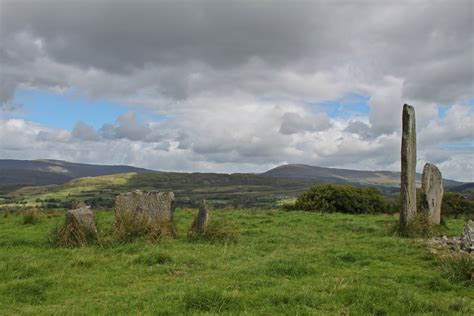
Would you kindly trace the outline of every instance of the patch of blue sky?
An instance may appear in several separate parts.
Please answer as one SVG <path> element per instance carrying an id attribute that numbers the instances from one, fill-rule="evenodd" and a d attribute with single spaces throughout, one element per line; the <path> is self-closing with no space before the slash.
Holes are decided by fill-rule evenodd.
<path id="1" fill-rule="evenodd" d="M 370 96 L 367 96 L 355 93 L 350 93 L 339 99 L 332 100 L 328 100 L 316 103 L 305 103 L 310 107 L 326 112 L 331 118 L 341 118 L 346 119 L 355 116 L 368 116 L 371 109 L 369 104 Z"/>
<path id="2" fill-rule="evenodd" d="M 438 146 L 444 149 L 454 150 L 457 151 L 461 151 L 465 150 L 472 151 L 474 148 L 474 140 L 464 140 L 466 141 L 462 141 L 453 143 L 448 143 Z"/>
<path id="3" fill-rule="evenodd" d="M 445 118 L 447 114 L 450 109 L 450 106 L 437 105 L 439 106 L 437 107 L 438 113 L 438 117 L 439 119 L 443 119 Z"/>
<path id="4" fill-rule="evenodd" d="M 61 94 L 48 91 L 38 90 L 25 90 L 17 91 L 14 98 L 14 104 L 22 104 L 22 111 L 17 115 L 24 119 L 42 124 L 51 127 L 67 129 L 71 130 L 78 121 L 84 122 L 96 128 L 100 128 L 103 124 L 114 122 L 117 117 L 129 111 L 133 111 L 137 112 L 137 119 L 142 122 L 154 120 L 164 120 L 164 116 L 154 114 L 144 110 L 136 106 L 132 108 L 124 104 L 120 104 L 104 100 L 93 100 L 73 91 L 69 91 Z"/>

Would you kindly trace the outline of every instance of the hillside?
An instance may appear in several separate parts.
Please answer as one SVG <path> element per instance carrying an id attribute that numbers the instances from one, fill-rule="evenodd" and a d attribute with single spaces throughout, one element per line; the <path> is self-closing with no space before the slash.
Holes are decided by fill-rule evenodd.
<path id="1" fill-rule="evenodd" d="M 305 179 L 318 182 L 339 183 L 347 183 L 363 185 L 370 185 L 394 187 L 398 187 L 400 182 L 400 172 L 382 171 L 366 171 L 345 169 L 329 168 L 299 164 L 289 164 L 277 167 L 262 174 L 262 176 L 278 178 Z M 445 179 L 443 184 L 447 187 L 460 185 L 463 183 L 453 180 Z M 421 180 L 421 174 L 417 174 L 417 179 L 419 183 Z"/>
<path id="2" fill-rule="evenodd" d="M 56 205 L 68 207 L 67 202 L 77 199 L 84 200 L 90 205 L 104 207 L 112 207 L 115 196 L 122 192 L 132 191 L 137 189 L 151 191 L 174 191 L 180 206 L 195 206 L 202 199 L 206 199 L 217 205 L 236 205 L 246 207 L 261 207 L 274 206 L 279 201 L 286 198 L 295 196 L 315 183 L 310 180 L 263 177 L 255 174 L 176 173 L 127 173 L 75 179 L 60 185 L 32 186 L 21 188 L 0 197 L 0 204 L 10 204 L 26 202 L 33 203 L 39 202 L 51 206 Z"/>
<path id="3" fill-rule="evenodd" d="M 106 175 L 131 172 L 139 173 L 148 172 L 156 172 L 156 171 L 128 166 L 120 165 L 115 166 L 111 165 L 102 165 L 75 163 L 57 160 L 22 160 L 0 159 L 0 186 L 15 186 L 61 184 L 75 178 L 99 176 Z"/>

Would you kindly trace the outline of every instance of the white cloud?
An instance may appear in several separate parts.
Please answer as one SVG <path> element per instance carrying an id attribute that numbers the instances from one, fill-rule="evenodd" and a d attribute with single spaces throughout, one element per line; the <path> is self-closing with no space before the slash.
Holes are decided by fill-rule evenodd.
<path id="1" fill-rule="evenodd" d="M 59 92 L 72 89 L 93 99 L 98 98 L 127 105 L 131 111 L 96 130 L 84 122 L 78 122 L 71 132 L 19 120 L 3 119 L 1 156 L 40 158 L 50 157 L 88 162 L 125 163 L 166 170 L 257 171 L 285 162 L 301 162 L 320 165 L 372 169 L 397 169 L 401 107 L 403 103 L 414 104 L 416 109 L 420 159 L 432 158 L 446 168 L 446 174 L 472 180 L 472 174 L 460 172 L 462 166 L 473 173 L 472 165 L 463 161 L 473 152 L 471 143 L 462 153 L 445 145 L 472 140 L 473 106 L 459 105 L 474 97 L 474 42 L 471 1 L 405 1 L 378 3 L 368 2 L 244 2 L 230 6 L 219 1 L 98 1 L 81 3 L 50 0 L 42 1 L 19 1 L 2 0 L 0 38 L 0 113 L 8 113 L 9 119 L 20 105 L 11 103 L 15 91 L 34 88 Z M 369 96 L 370 113 L 366 116 L 340 118 L 323 115 L 318 103 L 339 99 L 351 93 Z M 166 116 L 166 120 L 155 122 L 139 122 L 134 113 L 138 107 Z M 439 103 L 451 107 L 444 119 L 436 118 Z"/>

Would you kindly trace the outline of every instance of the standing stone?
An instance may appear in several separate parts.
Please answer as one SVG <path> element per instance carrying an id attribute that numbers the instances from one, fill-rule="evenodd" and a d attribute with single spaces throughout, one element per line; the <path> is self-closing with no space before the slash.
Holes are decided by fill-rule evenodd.
<path id="1" fill-rule="evenodd" d="M 463 249 L 469 252 L 473 252 L 474 250 L 474 222 L 470 219 L 467 224 L 463 227 L 461 238 L 461 249 Z"/>
<path id="2" fill-rule="evenodd" d="M 440 171 L 434 164 L 426 163 L 423 169 L 422 182 L 422 190 L 421 207 L 422 211 L 427 213 L 432 224 L 436 225 L 440 224 L 441 214 L 441 208 L 443 195 L 444 189 L 443 191 L 442 175 Z"/>
<path id="3" fill-rule="evenodd" d="M 116 221 L 130 216 L 134 219 L 141 222 L 144 221 L 151 225 L 157 224 L 162 225 L 164 234 L 169 234 L 174 235 L 175 233 L 174 219 L 175 201 L 174 192 L 143 192 L 139 190 L 135 191 L 121 194 L 116 197 L 115 202 L 115 215 Z"/>
<path id="4" fill-rule="evenodd" d="M 98 234 L 94 218 L 94 212 L 86 207 L 74 209 L 66 212 L 66 217 L 64 225 L 58 229 L 51 241 L 57 246 L 62 247 L 81 247 L 86 245 L 91 242 L 95 242 L 98 238 Z"/>
<path id="5" fill-rule="evenodd" d="M 194 234 L 194 233 L 199 235 L 203 234 L 207 226 L 209 218 L 209 213 L 207 201 L 203 199 L 197 215 L 192 224 L 189 234 Z"/>
<path id="6" fill-rule="evenodd" d="M 400 195 L 401 199 L 400 222 L 400 226 L 403 231 L 406 228 L 408 224 L 416 215 L 416 130 L 415 111 L 413 106 L 404 103 L 402 115 L 402 131 L 401 154 L 401 180 Z"/>
<path id="7" fill-rule="evenodd" d="M 67 211 L 66 216 L 66 226 L 71 225 L 77 225 L 82 231 L 88 235 L 97 236 L 97 229 L 95 224 L 94 213 L 93 211 L 86 207 L 76 209 Z"/>

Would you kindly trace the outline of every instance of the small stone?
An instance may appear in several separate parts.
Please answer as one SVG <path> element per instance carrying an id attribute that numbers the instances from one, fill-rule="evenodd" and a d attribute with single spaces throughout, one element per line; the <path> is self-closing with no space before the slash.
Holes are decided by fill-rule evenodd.
<path id="1" fill-rule="evenodd" d="M 443 237 L 442 235 L 442 239 L 447 241 L 448 239 L 448 237 L 444 235 Z"/>
<path id="2" fill-rule="evenodd" d="M 89 233 L 96 235 L 97 233 L 97 229 L 95 224 L 94 215 L 93 211 L 86 207 L 81 208 L 67 211 L 66 216 L 66 225 L 74 223 L 74 222 L 78 224 L 80 228 Z"/>
<path id="3" fill-rule="evenodd" d="M 469 252 L 474 251 L 474 222 L 470 219 L 466 225 L 464 225 L 461 236 L 461 249 L 462 249 Z"/>
<path id="4" fill-rule="evenodd" d="M 189 233 L 189 235 L 196 234 L 200 235 L 204 233 L 207 227 L 207 226 L 209 219 L 209 211 L 207 201 L 203 199 L 200 206 L 199 211 L 191 226 Z"/>

